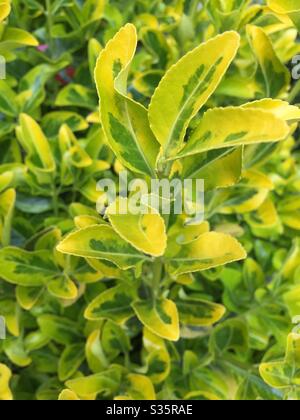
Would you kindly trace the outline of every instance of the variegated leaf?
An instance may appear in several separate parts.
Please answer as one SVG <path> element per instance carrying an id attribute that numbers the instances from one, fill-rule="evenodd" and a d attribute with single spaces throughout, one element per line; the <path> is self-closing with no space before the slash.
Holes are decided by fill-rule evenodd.
<path id="1" fill-rule="evenodd" d="M 85 318 L 94 321 L 104 319 L 109 319 L 117 323 L 122 324 L 134 315 L 131 306 L 132 302 L 134 298 L 134 289 L 128 291 L 125 286 L 121 285 L 114 288 L 111 288 L 101 294 L 90 303 L 86 309 L 85 314 Z"/>
<path id="2" fill-rule="evenodd" d="M 289 71 L 279 59 L 276 54 L 269 38 L 263 29 L 257 26 L 252 25 L 248 25 L 247 30 L 251 45 L 258 62 L 263 77 L 265 94 L 266 97 L 279 97 L 286 93 L 291 80 L 291 76 Z"/>
<path id="3" fill-rule="evenodd" d="M 292 20 L 295 24 L 299 31 L 300 29 L 300 5 L 298 1 L 299 0 L 268 0 L 267 2 L 269 7 L 277 13 L 281 15 L 282 14 L 287 14 Z"/>
<path id="4" fill-rule="evenodd" d="M 167 72 L 165 76 L 160 83 L 152 98 L 149 110 L 149 117 L 151 128 L 163 149 L 163 156 L 166 158 L 173 157 L 182 147 L 187 128 L 190 122 L 214 92 L 236 54 L 239 44 L 239 35 L 235 32 L 227 32 L 212 39 L 196 48 L 185 56 Z"/>
<path id="5" fill-rule="evenodd" d="M 169 244 L 166 255 L 167 268 L 170 273 L 175 276 L 182 274 L 206 270 L 215 267 L 244 259 L 245 259 L 247 255 L 241 244 L 234 238 L 225 234 L 213 232 L 209 232 L 203 234 L 196 240 L 187 244 L 181 245 L 177 243 L 173 242 Z"/>
<path id="6" fill-rule="evenodd" d="M 108 208 L 106 213 L 115 231 L 125 240 L 140 251 L 152 256 L 158 257 L 164 254 L 167 244 L 166 226 L 163 219 L 158 212 L 152 209 L 144 207 L 147 214 L 140 214 L 135 215 L 130 212 L 130 199 L 120 198 Z M 142 213 L 143 208 L 141 208 L 141 213 Z"/>
<path id="7" fill-rule="evenodd" d="M 121 238 L 110 226 L 102 225 L 98 225 L 96 226 L 91 226 L 73 233 L 66 237 L 57 247 L 58 251 L 67 254 L 88 258 L 93 258 L 107 260 L 112 262 L 122 269 L 128 269 L 134 267 L 136 264 L 141 263 L 147 259 L 146 256 L 138 251 L 128 243 Z"/>
<path id="8" fill-rule="evenodd" d="M 54 263 L 48 251 L 44 251 L 28 252 L 18 248 L 8 247 L 0 250 L 1 277 L 5 279 L 8 282 L 22 286 L 38 287 L 47 284 L 47 282 L 51 280 L 59 274 L 59 270 Z"/>
<path id="9" fill-rule="evenodd" d="M 135 302 L 132 306 L 137 316 L 142 323 L 153 333 L 165 339 L 173 341 L 178 341 L 180 336 L 178 312 L 175 303 L 167 299 L 162 299 L 153 302 L 149 301 L 139 301 Z"/>
<path id="10" fill-rule="evenodd" d="M 290 131 L 289 127 L 286 122 L 265 111 L 260 110 L 229 107 L 227 108 L 218 108 L 210 110 L 205 113 L 198 126 L 193 133 L 186 146 L 177 156 L 181 158 L 212 150 L 259 143 L 277 142 L 286 138 Z"/>
<path id="11" fill-rule="evenodd" d="M 159 149 L 158 145 L 150 129 L 146 109 L 141 105 L 127 96 L 127 79 L 130 65 L 135 53 L 137 42 L 137 36 L 135 27 L 129 23 L 119 31 L 102 52 L 98 59 L 95 72 L 95 79 L 100 100 L 100 113 L 101 119 L 106 136 L 110 146 L 122 164 L 135 172 L 141 173 L 152 177 L 156 175 L 154 171 L 156 159 Z"/>

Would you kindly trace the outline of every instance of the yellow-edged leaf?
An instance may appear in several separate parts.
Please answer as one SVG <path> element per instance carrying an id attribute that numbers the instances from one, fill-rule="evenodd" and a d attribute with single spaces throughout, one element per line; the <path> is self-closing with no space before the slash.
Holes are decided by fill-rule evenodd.
<path id="1" fill-rule="evenodd" d="M 279 97 L 286 92 L 291 80 L 291 76 L 289 71 L 279 59 L 275 52 L 272 44 L 268 36 L 262 28 L 252 25 L 247 25 L 247 31 L 253 51 L 256 57 L 262 73 L 264 81 L 265 95 L 267 97 Z"/>
<path id="2" fill-rule="evenodd" d="M 147 257 L 138 251 L 120 237 L 110 226 L 102 225 L 98 225 L 96 226 L 91 226 L 70 234 L 58 245 L 57 250 L 63 253 L 88 258 L 93 258 L 107 260 L 112 262 L 122 269 L 126 269 L 131 268 L 147 259 Z"/>
<path id="3" fill-rule="evenodd" d="M 239 35 L 235 32 L 227 32 L 212 39 L 196 48 L 185 56 L 166 73 L 154 94 L 149 109 L 149 119 L 152 130 L 163 149 L 163 153 L 166 158 L 173 157 L 182 147 L 185 134 L 190 122 L 214 92 L 236 54 L 240 40 Z"/>
<path id="4" fill-rule="evenodd" d="M 107 139 L 110 146 L 122 164 L 133 171 L 151 176 L 155 175 L 154 170 L 159 147 L 150 129 L 148 120 L 147 111 L 144 107 L 127 96 L 127 79 L 130 65 L 135 53 L 137 42 L 137 36 L 135 26 L 128 24 L 120 30 L 101 53 L 98 59 L 95 72 L 95 79 L 100 99 L 100 116 Z"/>
<path id="5" fill-rule="evenodd" d="M 11 391 L 9 385 L 12 375 L 11 371 L 10 370 L 6 365 L 2 364 L 0 364 L 0 400 L 5 401 L 9 400 L 13 400 L 13 396 Z M 0 6 L 1 8 L 1 3 Z"/>
<path id="6" fill-rule="evenodd" d="M 167 244 L 166 226 L 163 219 L 158 212 L 152 209 L 144 207 L 144 209 L 150 214 L 139 214 L 135 215 L 130 213 L 130 200 L 124 198 L 120 198 L 108 208 L 106 213 L 115 231 L 126 241 L 140 251 L 153 256 L 158 257 L 164 254 Z"/>
<path id="7" fill-rule="evenodd" d="M 259 143 L 277 142 L 286 138 L 290 131 L 289 127 L 286 122 L 278 118 L 271 113 L 258 109 L 248 109 L 229 107 L 227 108 L 216 108 L 206 112 L 191 137 L 187 145 L 177 157 L 183 157 L 205 152 L 212 150 Z"/>
<path id="8" fill-rule="evenodd" d="M 245 259 L 247 255 L 241 244 L 234 238 L 226 234 L 213 232 L 209 232 L 203 234 L 196 240 L 187 244 L 181 245 L 177 243 L 173 242 L 169 244 L 166 255 L 167 264 L 167 268 L 170 274 L 175 276 L 183 274 L 206 270 L 215 267 L 244 259 Z"/>
<path id="9" fill-rule="evenodd" d="M 172 341 L 178 341 L 180 337 L 179 324 L 179 320 L 177 308 L 175 304 L 171 301 L 167 299 L 162 299 L 154 302 L 148 301 L 141 301 L 135 302 L 132 306 L 137 316 L 142 323 L 153 333 L 165 339 Z"/>

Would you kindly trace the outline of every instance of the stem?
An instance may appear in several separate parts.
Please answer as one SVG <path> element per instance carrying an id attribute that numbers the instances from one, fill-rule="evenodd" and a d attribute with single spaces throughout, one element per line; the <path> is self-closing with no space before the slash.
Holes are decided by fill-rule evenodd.
<path id="1" fill-rule="evenodd" d="M 54 213 L 55 217 L 57 217 L 59 213 L 59 208 L 58 197 L 58 193 L 56 188 L 54 185 L 53 190 L 53 198 L 52 200 Z"/>
<path id="2" fill-rule="evenodd" d="M 154 263 L 153 272 L 153 299 L 155 299 L 157 297 L 160 287 L 163 271 L 164 264 L 161 258 L 157 258 Z"/>
<path id="3" fill-rule="evenodd" d="M 290 93 L 289 97 L 288 98 L 288 102 L 292 104 L 300 93 L 300 81 L 298 81 L 295 85 Z"/>

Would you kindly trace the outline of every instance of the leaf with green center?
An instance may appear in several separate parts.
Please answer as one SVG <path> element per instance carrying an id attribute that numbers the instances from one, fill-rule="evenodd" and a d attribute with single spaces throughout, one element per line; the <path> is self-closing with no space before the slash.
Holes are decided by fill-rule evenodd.
<path id="1" fill-rule="evenodd" d="M 29 168 L 30 169 L 39 176 L 39 180 L 43 183 L 51 180 L 56 168 L 56 164 L 48 141 L 38 124 L 29 116 L 25 114 L 21 114 L 20 119 L 20 125 L 17 129 L 17 136 L 19 141 L 26 151 L 28 155 L 26 162 Z"/>
<path id="2" fill-rule="evenodd" d="M 141 214 L 132 214 L 130 211 L 130 200 L 124 198 L 120 198 L 108 208 L 106 213 L 114 229 L 124 240 L 128 242 L 138 250 L 152 256 L 158 257 L 164 254 L 167 244 L 166 226 L 163 219 L 158 212 L 145 206 L 141 206 Z M 143 210 L 148 214 L 143 214 Z"/>
<path id="3" fill-rule="evenodd" d="M 250 40 L 250 44 L 257 59 L 263 78 L 266 97 L 278 97 L 286 93 L 291 80 L 290 72 L 279 59 L 276 54 L 270 39 L 262 28 L 252 25 L 247 25 L 247 33 Z"/>
<path id="4" fill-rule="evenodd" d="M 58 374 L 60 381 L 64 382 L 76 373 L 81 365 L 85 358 L 84 344 L 75 344 L 67 347 L 62 354 L 59 363 L 58 370 Z"/>
<path id="5" fill-rule="evenodd" d="M 8 246 L 11 242 L 11 228 L 16 198 L 16 192 L 14 189 L 10 189 L 1 194 L 0 195 L 0 243 L 4 246 Z"/>
<path id="6" fill-rule="evenodd" d="M 28 356 L 27 352 L 25 351 L 24 344 L 21 338 L 11 338 L 7 340 L 5 340 L 3 349 L 7 357 L 9 358 L 12 363 L 19 367 L 23 368 L 28 366 L 32 363 L 32 359 Z"/>
<path id="7" fill-rule="evenodd" d="M 51 315 L 43 315 L 38 317 L 37 321 L 43 334 L 56 342 L 60 344 L 66 345 L 70 345 L 77 341 L 82 339 L 82 335 L 78 330 L 78 325 L 74 322 L 62 317 Z"/>
<path id="8" fill-rule="evenodd" d="M 167 269 L 172 276 L 177 276 L 182 274 L 196 272 L 205 270 L 240 260 L 245 259 L 247 255 L 241 244 L 234 238 L 227 234 L 213 232 L 209 232 L 202 235 L 194 241 L 183 245 L 172 243 L 169 244 L 166 255 Z"/>
<path id="9" fill-rule="evenodd" d="M 122 269 L 129 269 L 146 260 L 146 256 L 138 251 L 120 237 L 110 226 L 102 225 L 98 225 L 86 228 L 70 234 L 58 245 L 57 250 L 63 253 L 88 258 L 93 258 L 107 260 L 112 262 Z"/>
<path id="10" fill-rule="evenodd" d="M 204 180 L 205 191 L 210 191 L 216 188 L 226 188 L 236 184 L 240 179 L 242 174 L 243 152 L 242 146 L 235 149 L 212 151 L 205 155 L 189 157 L 183 160 L 184 170 L 184 178 L 200 179 Z"/>
<path id="11" fill-rule="evenodd" d="M 100 100 L 100 116 L 107 139 L 110 146 L 122 164 L 133 171 L 147 175 L 151 177 L 155 176 L 154 170 L 159 147 L 150 129 L 148 120 L 147 111 L 144 107 L 127 96 L 127 82 L 129 67 L 133 59 L 137 43 L 137 36 L 135 27 L 130 24 L 126 24 L 108 44 L 99 56 L 95 71 L 95 79 Z"/>
<path id="12" fill-rule="evenodd" d="M 179 313 L 180 322 L 186 325 L 191 326 L 204 327 L 210 326 L 218 322 L 224 315 L 226 311 L 225 307 L 222 305 L 207 301 L 187 296 L 182 299 L 176 301 L 176 303 Z"/>
<path id="13" fill-rule="evenodd" d="M 232 319 L 222 323 L 215 328 L 212 333 L 210 337 L 210 342 L 209 344 L 211 352 L 217 357 L 221 358 L 220 357 L 227 353 L 235 352 L 235 353 L 245 357 L 248 347 L 248 334 L 247 325 L 242 321 L 238 319 Z"/>
<path id="14" fill-rule="evenodd" d="M 102 293 L 89 304 L 85 311 L 85 318 L 92 321 L 95 321 L 103 319 L 109 319 L 119 324 L 122 324 L 132 317 L 134 314 L 132 310 L 131 305 L 135 297 L 134 290 L 128 290 L 128 287 L 121 285 L 114 288 L 111 288 Z"/>
<path id="15" fill-rule="evenodd" d="M 93 373 L 100 373 L 108 367 L 108 361 L 104 352 L 102 344 L 100 340 L 101 338 L 101 330 L 94 330 L 89 336 L 86 342 L 85 350 L 87 362 L 90 369 Z"/>
<path id="16" fill-rule="evenodd" d="M 156 400 L 156 395 L 154 387 L 150 379 L 146 376 L 135 374 L 129 374 L 126 379 L 125 390 L 126 388 L 126 395 L 117 397 L 117 400 L 128 400 L 126 399 L 142 401 L 144 400 L 148 401 L 152 401 Z"/>
<path id="17" fill-rule="evenodd" d="M 120 374 L 117 369 L 111 368 L 101 373 L 90 376 L 85 377 L 81 377 L 67 381 L 66 385 L 74 392 L 81 397 L 88 397 L 94 394 L 108 394 L 110 395 L 116 391 L 120 385 Z"/>
<path id="18" fill-rule="evenodd" d="M 32 287 L 37 287 L 45 285 L 59 274 L 59 270 L 55 265 L 52 260 L 51 254 L 47 251 L 28 252 L 15 247 L 9 247 L 0 250 L 1 277 L 7 281 L 7 282 L 21 286 Z"/>
<path id="19" fill-rule="evenodd" d="M 49 293 L 54 296 L 60 299 L 69 300 L 73 300 L 77 298 L 78 294 L 78 290 L 75 284 L 72 280 L 65 276 L 60 276 L 48 282 L 47 287 Z"/>
<path id="20" fill-rule="evenodd" d="M 61 126 L 65 123 L 73 132 L 86 130 L 88 128 L 88 124 L 84 118 L 81 115 L 74 112 L 66 111 L 58 111 L 56 112 L 51 112 L 45 115 L 42 120 L 42 126 L 47 136 L 51 137 L 57 135 Z"/>
<path id="21" fill-rule="evenodd" d="M 285 121 L 276 117 L 271 113 L 257 109 L 248 109 L 229 107 L 227 108 L 216 108 L 206 112 L 183 150 L 178 154 L 177 158 L 180 158 L 206 152 L 211 150 L 261 143 L 277 142 L 286 139 L 290 131 L 289 127 Z"/>
<path id="22" fill-rule="evenodd" d="M 62 89 L 59 93 L 56 99 L 55 105 L 58 107 L 65 107 L 67 106 L 83 108 L 93 111 L 97 105 L 97 99 L 94 90 L 93 90 L 82 85 L 74 84 L 70 84 Z"/>
<path id="23" fill-rule="evenodd" d="M 19 304 L 22 308 L 28 311 L 32 309 L 35 305 L 43 293 L 44 289 L 45 288 L 39 287 L 31 287 L 17 286 L 16 291 L 16 297 Z"/>
<path id="24" fill-rule="evenodd" d="M 171 370 L 171 358 L 166 345 L 163 339 L 154 334 L 147 328 L 144 329 L 143 342 L 144 346 L 148 354 L 146 361 L 147 365 L 147 374 L 148 376 L 154 384 L 159 384 L 165 381 L 169 375 Z"/>
<path id="25" fill-rule="evenodd" d="M 300 335 L 293 333 L 288 336 L 288 338 L 285 361 L 283 361 L 264 363 L 260 364 L 260 373 L 265 382 L 269 385 L 274 388 L 287 388 L 300 385 Z"/>
<path id="26" fill-rule="evenodd" d="M 0 109 L 1 113 L 13 118 L 17 117 L 18 113 L 18 109 L 16 95 L 15 93 L 4 80 L 0 80 Z"/>
<path id="27" fill-rule="evenodd" d="M 178 341 L 180 336 L 179 325 L 179 321 L 177 308 L 175 304 L 171 301 L 167 299 L 161 299 L 154 302 L 148 301 L 139 301 L 135 302 L 132 306 L 137 316 L 144 326 L 145 326 L 153 333 L 165 339 L 172 341 Z"/>
<path id="28" fill-rule="evenodd" d="M 185 56 L 167 72 L 165 76 L 161 81 L 152 98 L 149 110 L 149 117 L 151 128 L 163 149 L 163 154 L 166 159 L 175 156 L 182 147 L 184 138 L 189 124 L 192 119 L 204 105 L 217 88 L 221 80 L 235 56 L 238 48 L 240 40 L 239 35 L 235 32 L 227 32 L 212 39 L 196 48 Z"/>

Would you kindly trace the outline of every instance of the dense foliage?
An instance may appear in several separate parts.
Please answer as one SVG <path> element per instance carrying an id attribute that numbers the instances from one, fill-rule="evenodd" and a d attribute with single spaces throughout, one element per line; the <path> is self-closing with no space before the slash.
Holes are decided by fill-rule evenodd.
<path id="1" fill-rule="evenodd" d="M 0 83 L 0 314 L 6 322 L 7 337 L 0 341 L 0 400 L 51 400 L 106 399 L 267 400 L 300 399 L 300 203 L 299 120 L 300 82 L 292 79 L 293 59 L 299 52 L 300 0 L 36 0 L 0 0 L 0 54 L 6 65 L 6 77 Z M 107 194 L 97 191 L 97 182 L 102 179 L 117 181 L 119 174 L 127 168 L 132 179 L 205 179 L 205 222 L 192 223 L 189 214 L 167 216 L 156 212 L 134 215 L 118 211 L 118 204 L 128 205 L 121 192 L 115 203 L 109 205 Z"/>

